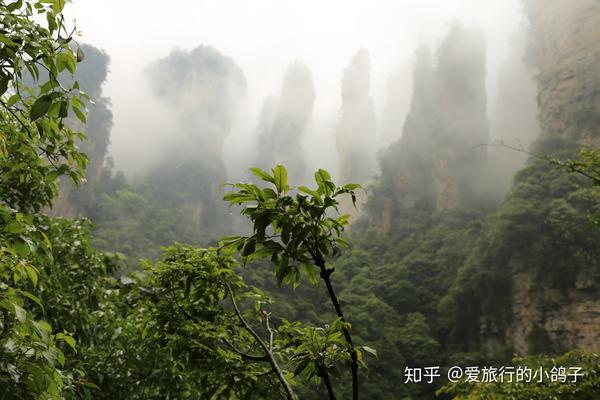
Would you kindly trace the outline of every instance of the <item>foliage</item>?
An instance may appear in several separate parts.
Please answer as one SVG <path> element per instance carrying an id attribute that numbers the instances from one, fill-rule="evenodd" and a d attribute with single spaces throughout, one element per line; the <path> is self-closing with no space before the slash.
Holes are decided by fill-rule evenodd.
<path id="1" fill-rule="evenodd" d="M 550 158 L 551 163 L 568 172 L 575 173 L 588 178 L 596 189 L 596 195 L 598 195 L 598 189 L 600 186 L 600 151 L 596 149 L 584 149 L 579 152 L 579 157 L 574 159 L 569 159 L 565 160 L 557 158 Z M 591 221 L 595 226 L 600 227 L 600 214 L 597 213 L 591 216 Z"/>
<path id="2" fill-rule="evenodd" d="M 264 355 L 250 356 L 260 353 L 261 349 L 249 330 L 245 328 L 240 318 L 232 309 L 231 296 L 240 301 L 244 299 L 265 302 L 264 295 L 247 287 L 233 269 L 237 263 L 231 257 L 219 254 L 213 249 L 194 248 L 187 246 L 175 246 L 165 250 L 163 258 L 155 264 L 146 263 L 148 278 L 144 285 L 148 292 L 145 312 L 147 316 L 141 334 L 154 343 L 154 349 L 164 356 L 145 382 L 146 398 L 266 398 L 276 395 L 280 391 L 276 378 L 270 373 L 271 367 Z M 262 315 L 253 308 L 254 315 Z M 171 372 L 165 378 L 165 370 Z"/>
<path id="3" fill-rule="evenodd" d="M 456 280 L 443 303 L 444 310 L 456 317 L 452 335 L 457 341 L 465 337 L 479 338 L 482 326 L 501 335 L 510 323 L 511 308 L 511 272 L 520 265 L 524 265 L 538 287 L 560 294 L 574 286 L 577 276 L 584 274 L 595 274 L 599 270 L 597 247 L 600 233 L 590 221 L 591 217 L 600 211 L 600 199 L 583 176 L 570 176 L 541 159 L 532 159 L 526 167 L 517 174 L 511 191 L 497 212 L 486 221 L 479 240 L 464 265 L 458 272 Z M 543 350 L 536 345 L 536 352 L 552 350 L 558 344 L 545 341 L 548 345 Z M 553 143 L 561 147 L 566 155 L 573 154 L 566 143 Z M 563 300 L 559 297 L 552 300 L 559 304 Z M 468 306 L 473 304 L 478 304 L 476 308 Z"/>
<path id="4" fill-rule="evenodd" d="M 548 377 L 541 382 L 537 381 L 527 382 L 517 382 L 516 378 L 512 382 L 468 383 L 464 381 L 448 385 L 438 391 L 438 394 L 451 394 L 455 400 L 476 400 L 480 399 L 493 400 L 518 400 L 522 399 L 539 400 L 546 399 L 589 400 L 596 399 L 600 390 L 600 356 L 596 354 L 591 354 L 579 352 L 571 352 L 559 357 L 553 358 L 546 356 L 531 356 L 523 358 L 519 357 L 513 359 L 514 366 L 528 367 L 533 371 L 541 369 L 549 373 Z M 580 368 L 584 376 L 579 378 L 575 381 L 572 377 L 566 376 L 571 367 Z"/>
<path id="5" fill-rule="evenodd" d="M 252 183 L 238 183 L 231 185 L 239 191 L 229 193 L 223 198 L 233 206 L 247 204 L 240 212 L 251 220 L 254 226 L 254 234 L 249 237 L 235 237 L 225 240 L 226 244 L 240 250 L 246 261 L 267 257 L 271 259 L 275 265 L 275 275 L 279 283 L 293 283 L 297 286 L 301 279 L 301 268 L 311 283 L 316 283 L 316 275 L 312 263 L 318 261 L 324 262 L 326 258 L 335 257 L 341 254 L 340 246 L 348 245 L 340 236 L 348 222 L 348 215 L 342 215 L 336 218 L 330 217 L 327 213 L 331 208 L 337 211 L 338 197 L 348 193 L 355 199 L 354 191 L 359 185 L 351 184 L 337 188 L 325 170 L 319 170 L 314 174 L 318 187 L 315 191 L 304 186 L 300 186 L 295 197 L 290 194 L 290 187 L 287 182 L 287 170 L 281 164 L 273 168 L 273 176 L 259 169 L 251 169 L 255 176 L 274 186 L 261 189 Z"/>
<path id="6" fill-rule="evenodd" d="M 0 366 L 0 380 L 4 393 L 2 398 L 60 398 L 76 386 L 82 373 L 68 369 L 65 358 L 65 345 L 75 350 L 75 341 L 68 333 L 55 331 L 42 317 L 46 307 L 41 297 L 33 293 L 45 285 L 43 268 L 54 263 L 52 243 L 42 224 L 46 220 L 38 214 L 43 207 L 49 206 L 57 191 L 57 179 L 62 175 L 67 175 L 76 182 L 81 180 L 87 159 L 74 144 L 75 138 L 81 136 L 64 123 L 70 113 L 83 120 L 84 96 L 76 82 L 65 88 L 56 78 L 64 69 L 72 74 L 84 54 L 69 47 L 74 31 L 68 32 L 63 22 L 62 11 L 65 1 L 24 1 L 0 2 L 0 18 L 2 22 L 0 33 L 0 106 L 0 230 L 0 301 L 2 312 L 0 339 L 3 354 Z M 36 87 L 28 87 L 22 82 L 25 75 L 33 76 Z M 46 79 L 41 81 L 41 70 L 47 71 Z"/>
<path id="7" fill-rule="evenodd" d="M 206 246 L 214 244 L 224 234 L 230 235 L 244 228 L 238 224 L 240 217 L 231 214 L 224 203 L 215 204 L 211 198 L 219 194 L 214 193 L 207 197 L 197 196 L 205 188 L 204 183 L 210 181 L 209 177 L 193 171 L 202 166 L 190 166 L 183 177 L 181 172 L 164 169 L 148 175 L 137 181 L 130 182 L 120 173 L 113 173 L 112 167 L 108 165 L 103 170 L 95 185 L 86 184 L 76 194 L 83 207 L 82 213 L 94 222 L 93 245 L 104 251 L 119 252 L 126 256 L 130 269 L 135 269 L 139 260 L 145 258 L 156 259 L 161 255 L 160 247 L 170 245 L 176 241 Z M 177 184 L 172 183 L 174 174 L 178 175 Z"/>
<path id="8" fill-rule="evenodd" d="M 334 370 L 338 361 L 348 360 L 349 356 L 342 340 L 341 323 L 339 319 L 324 328 L 312 327 L 297 322 L 277 321 L 268 310 L 272 302 L 260 290 L 247 286 L 235 270 L 238 266 L 233 258 L 216 250 L 177 245 L 165 250 L 162 258 L 155 263 L 145 262 L 146 274 L 121 279 L 121 284 L 114 284 L 98 311 L 91 314 L 99 329 L 86 351 L 85 365 L 90 371 L 89 376 L 101 389 L 94 397 L 110 399 L 120 395 L 132 399 L 187 398 L 213 398 L 248 399 L 278 396 L 293 398 L 293 392 L 285 393 L 285 384 L 297 384 L 295 376 L 318 383 L 316 376 L 310 376 L 310 370 L 323 365 Z M 374 352 L 361 346 L 358 350 L 362 361 L 363 352 Z M 328 350 L 324 361 L 319 351 Z"/>
<path id="9" fill-rule="evenodd" d="M 556 158 L 552 158 L 551 162 L 561 168 L 571 172 L 580 174 L 592 180 L 593 186 L 600 186 L 600 152 L 595 149 L 586 149 L 579 151 L 579 159 L 573 159 L 563 160 Z"/>
<path id="10" fill-rule="evenodd" d="M 504 341 L 511 317 L 511 274 L 515 265 L 525 264 L 539 286 L 565 294 L 581 274 L 597 275 L 599 233 L 589 217 L 600 214 L 598 154 L 594 149 L 581 152 L 579 158 L 572 158 L 576 146 L 569 143 L 548 143 L 569 158 L 531 161 L 516 177 L 512 191 L 495 211 L 480 206 L 435 212 L 426 200 L 409 209 L 394 209 L 385 236 L 372 227 L 372 218 L 396 183 L 393 170 L 376 190 L 366 217 L 352 225 L 352 249 L 343 237 L 349 218 L 336 212 L 342 196 L 354 198 L 358 185 L 337 186 L 323 169 L 315 174 L 316 188 L 289 186 L 285 167 L 252 171 L 266 186 L 238 182 L 224 199 L 252 222 L 250 236 L 226 238 L 219 249 L 177 245 L 167 248 L 157 262 L 144 261 L 145 270 L 124 275 L 125 261 L 121 255 L 101 253 L 93 248 L 89 221 L 51 218 L 42 213 L 53 202 L 61 175 L 79 183 L 84 179 L 87 157 L 76 147 L 85 137 L 68 126 L 77 119 L 83 123 L 95 116 L 85 111 L 86 96 L 72 77 L 84 55 L 63 23 L 63 0 L 24 1 L 0 2 L 0 58 L 0 356 L 0 399 L 116 398 L 139 399 L 293 398 L 320 399 L 323 385 L 331 398 L 357 398 L 359 375 L 362 395 L 371 399 L 404 398 L 431 398 L 437 386 L 402 386 L 402 367 L 505 361 L 512 345 Z M 84 211 L 96 223 L 94 243 L 105 249 L 122 251 L 134 259 L 159 256 L 158 246 L 178 240 L 207 242 L 219 235 L 227 214 L 216 205 L 218 167 L 210 171 L 187 167 L 204 164 L 187 160 L 179 166 L 156 168 L 142 181 L 130 183 L 107 167 L 84 195 Z M 438 394 L 460 398 L 596 398 L 599 390 L 597 355 L 573 353 L 554 359 L 544 356 L 513 360 L 526 365 L 581 365 L 590 374 L 578 385 L 457 384 L 445 387 Z M 96 121 L 89 120 L 90 130 L 100 132 L 93 160 L 100 159 L 108 142 L 110 113 L 103 98 Z M 528 336 L 531 353 L 551 352 L 561 347 L 536 323 Z M 381 350 L 379 356 L 358 372 L 372 348 L 353 344 L 366 343 Z M 247 268 L 240 268 L 230 249 L 238 249 Z M 171 176 L 187 168 L 188 174 L 175 182 Z M 337 279 L 335 292 L 330 278 L 335 270 Z M 299 285 L 303 277 L 315 285 Z M 351 389 L 346 370 L 353 372 Z"/>
<path id="11" fill-rule="evenodd" d="M 60 175 L 67 174 L 76 181 L 81 179 L 87 159 L 74 145 L 76 135 L 63 121 L 69 114 L 69 109 L 77 115 L 82 114 L 82 99 L 76 83 L 66 89 L 57 80 L 58 73 L 66 69 L 73 74 L 76 64 L 76 57 L 69 45 L 72 33 L 67 33 L 60 12 L 65 2 L 57 2 L 19 1 L 1 5 L 3 29 L 0 39 L 2 46 L 0 53 L 2 64 L 0 75 L 0 93 L 2 97 L 2 132 L 0 136 L 1 176 L 0 187 L 5 205 L 26 212 L 37 212 L 44 206 L 48 206 L 56 193 L 56 180 Z M 41 67 L 49 72 L 47 82 L 36 82 L 40 87 L 36 90 L 22 85 L 23 75 L 29 73 L 35 78 L 39 77 Z M 32 19 L 35 14 L 44 17 L 48 26 L 40 25 Z"/>
<path id="12" fill-rule="evenodd" d="M 341 235 L 348 222 L 349 215 L 330 217 L 331 213 L 338 212 L 339 196 L 350 195 L 354 204 L 356 198 L 354 190 L 361 188 L 359 184 L 349 184 L 339 187 L 334 184 L 328 172 L 320 168 L 314 175 L 317 186 L 314 190 L 304 186 L 299 186 L 294 196 L 287 180 L 287 171 L 283 165 L 276 165 L 271 174 L 257 168 L 252 168 L 251 173 L 271 186 L 262 189 L 251 183 L 238 183 L 231 185 L 238 190 L 227 194 L 223 198 L 232 205 L 244 205 L 240 213 L 249 218 L 253 225 L 253 235 L 246 237 L 236 237 L 224 240 L 224 244 L 240 251 L 246 262 L 256 259 L 267 258 L 273 263 L 275 276 L 279 284 L 283 283 L 298 286 L 301 280 L 300 267 L 311 283 L 316 284 L 317 278 L 314 267 L 318 268 L 319 276 L 325 284 L 337 316 L 342 322 L 342 330 L 351 362 L 353 398 L 358 398 L 358 353 L 352 341 L 351 325 L 345 318 L 329 277 L 336 269 L 326 266 L 326 262 L 340 255 L 340 247 L 348 244 Z M 334 392 L 328 377 L 327 363 L 323 361 L 317 367 L 324 379 L 330 398 L 335 398 Z"/>

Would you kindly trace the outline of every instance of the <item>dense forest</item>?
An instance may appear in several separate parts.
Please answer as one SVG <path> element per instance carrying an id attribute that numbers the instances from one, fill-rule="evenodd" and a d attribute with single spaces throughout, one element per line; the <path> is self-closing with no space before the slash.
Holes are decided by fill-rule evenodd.
<path id="1" fill-rule="evenodd" d="M 349 61 L 339 85 L 341 104 L 334 134 L 340 167 L 338 177 L 321 168 L 312 171 L 302 146 L 319 92 L 308 64 L 296 60 L 287 67 L 278 94 L 265 98 L 254 131 L 259 151 L 240 182 L 229 183 L 223 152 L 250 82 L 235 60 L 209 45 L 174 51 L 148 65 L 144 75 L 151 93 L 178 122 L 163 150 L 137 177 L 117 170 L 108 152 L 114 120 L 111 99 L 102 91 L 110 70 L 110 53 L 79 41 L 77 28 L 67 23 L 64 0 L 21 0 L 0 2 L 0 399 L 592 399 L 600 398 L 600 90 L 600 5 L 592 0 L 522 0 L 528 25 L 514 35 L 508 60 L 499 72 L 494 114 L 489 116 L 484 32 L 455 21 L 434 48 L 425 42 L 415 49 L 407 114 L 399 118 L 404 96 L 397 75 L 389 80 L 387 103 L 379 120 L 371 93 L 370 51 L 361 47 Z M 448 379 L 455 366 L 501 369 L 517 365 L 554 374 L 538 381 Z M 438 370 L 436 380 L 410 380 L 410 369 Z"/>

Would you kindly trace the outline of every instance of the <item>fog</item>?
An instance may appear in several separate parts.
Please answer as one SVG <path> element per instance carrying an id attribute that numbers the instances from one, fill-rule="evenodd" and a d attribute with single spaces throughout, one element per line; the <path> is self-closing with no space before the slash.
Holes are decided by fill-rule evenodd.
<path id="1" fill-rule="evenodd" d="M 389 129 L 389 120 L 401 122 L 410 102 L 415 49 L 423 43 L 437 49 L 455 20 L 467 27 L 478 27 L 484 34 L 487 50 L 486 63 L 487 108 L 489 115 L 496 107 L 498 72 L 511 52 L 510 37 L 524 25 L 520 2 L 516 0 L 396 0 L 301 2 L 270 0 L 249 2 L 244 0 L 151 2 L 106 0 L 101 2 L 77 1 L 67 8 L 68 15 L 77 16 L 77 23 L 82 29 L 80 40 L 102 49 L 111 57 L 110 72 L 102 94 L 111 99 L 114 118 L 110 149 L 116 167 L 131 175 L 137 174 L 158 157 L 177 130 L 181 129 L 182 115 L 193 99 L 180 99 L 167 106 L 177 86 L 162 92 L 155 89 L 160 77 L 147 73 L 149 66 L 170 55 L 186 54 L 199 46 L 209 46 L 239 66 L 247 84 L 244 95 L 239 97 L 235 112 L 231 110 L 231 133 L 223 138 L 223 156 L 230 180 L 246 177 L 245 170 L 258 159 L 258 128 L 264 121 L 265 98 L 281 96 L 284 77 L 291 63 L 302 63 L 310 71 L 315 93 L 310 118 L 299 140 L 303 149 L 307 168 L 324 167 L 339 173 L 336 137 L 342 118 L 342 81 L 345 72 L 360 48 L 368 52 L 370 79 L 368 95 L 372 101 L 375 118 L 381 129 L 368 135 L 373 146 L 384 147 L 398 139 L 403 129 Z M 398 105 L 395 112 L 385 112 L 390 103 Z M 177 82 L 177 76 L 171 76 L 173 84 Z"/>
<path id="2" fill-rule="evenodd" d="M 244 97 L 247 85 L 243 72 L 232 59 L 221 54 L 217 49 L 207 46 L 199 46 L 190 51 L 174 50 L 167 56 L 151 63 L 144 71 L 147 78 L 147 82 L 156 98 L 162 102 L 164 108 L 169 108 L 175 118 L 161 139 L 167 144 L 167 152 L 189 153 L 194 156 L 194 149 L 202 149 L 204 157 L 209 161 L 220 160 L 223 140 L 229 133 L 235 121 L 240 102 Z"/>
<path id="3" fill-rule="evenodd" d="M 292 179 L 297 182 L 304 179 L 306 167 L 305 157 L 301 142 L 311 118 L 315 99 L 315 89 L 310 71 L 307 66 L 299 62 L 295 62 L 288 67 L 283 80 L 279 97 L 268 97 L 263 105 L 256 133 L 256 138 L 258 142 L 258 153 L 253 165 L 267 169 L 279 163 L 286 165 L 290 171 Z"/>

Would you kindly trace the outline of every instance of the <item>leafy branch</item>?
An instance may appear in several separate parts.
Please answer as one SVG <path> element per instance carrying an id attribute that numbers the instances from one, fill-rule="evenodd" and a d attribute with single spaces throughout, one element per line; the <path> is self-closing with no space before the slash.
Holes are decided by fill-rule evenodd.
<path id="1" fill-rule="evenodd" d="M 224 198 L 232 206 L 244 205 L 240 212 L 253 222 L 253 235 L 246 237 L 233 237 L 224 239 L 220 245 L 238 250 L 246 262 L 261 258 L 269 258 L 274 265 L 274 270 L 278 283 L 299 285 L 303 274 L 313 284 L 318 283 L 317 270 L 321 279 L 325 284 L 328 295 L 340 322 L 351 364 L 353 399 L 358 399 L 359 391 L 358 376 L 359 356 L 352 339 L 351 324 L 346 320 L 331 280 L 331 276 L 336 269 L 327 266 L 327 261 L 339 256 L 342 248 L 349 245 L 341 236 L 348 221 L 349 215 L 339 215 L 338 205 L 341 195 L 349 195 L 354 205 L 356 200 L 355 190 L 362 188 L 357 184 L 349 184 L 339 187 L 334 184 L 328 172 L 320 168 L 315 174 L 316 189 L 300 186 L 292 194 L 292 189 L 287 182 L 287 172 L 284 166 L 278 165 L 269 173 L 258 168 L 249 169 L 255 176 L 269 185 L 263 189 L 252 183 L 241 183 L 231 184 L 235 191 L 226 194 Z M 320 374 L 325 382 L 330 398 L 335 398 L 326 368 L 322 368 Z"/>

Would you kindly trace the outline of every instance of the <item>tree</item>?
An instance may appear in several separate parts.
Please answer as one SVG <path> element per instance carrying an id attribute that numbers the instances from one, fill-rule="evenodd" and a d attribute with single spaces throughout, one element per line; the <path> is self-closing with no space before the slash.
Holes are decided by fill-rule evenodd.
<path id="1" fill-rule="evenodd" d="M 49 206 L 57 191 L 58 177 L 66 175 L 76 182 L 82 181 L 87 158 L 75 145 L 75 139 L 83 135 L 74 132 L 65 122 L 71 113 L 85 121 L 83 112 L 85 97 L 75 82 L 68 86 L 61 85 L 57 77 L 63 71 L 74 74 L 77 62 L 83 60 L 83 53 L 70 47 L 75 30 L 67 31 L 62 13 L 65 1 L 61 0 L 26 1 L 19 0 L 10 2 L 0 1 L 0 284 L 0 345 L 4 351 L 0 367 L 0 387 L 15 398 L 62 398 L 64 392 L 77 386 L 77 373 L 66 368 L 63 342 L 75 350 L 75 340 L 65 332 L 55 332 L 47 322 L 37 317 L 32 311 L 38 307 L 44 309 L 44 304 L 32 292 L 43 285 L 41 269 L 52 262 L 52 243 L 42 228 L 45 218 L 39 211 Z M 27 87 L 23 78 L 33 78 L 36 87 Z"/>
<path id="2" fill-rule="evenodd" d="M 302 276 L 301 268 L 307 278 L 314 284 L 318 282 L 317 273 L 325 285 L 332 304 L 339 319 L 351 365 L 353 398 L 357 399 L 359 394 L 358 379 L 358 370 L 363 350 L 372 351 L 368 348 L 358 348 L 353 344 L 350 322 L 346 320 L 331 281 L 331 276 L 335 269 L 326 263 L 341 254 L 341 247 L 349 244 L 340 236 L 348 222 L 349 215 L 331 217 L 332 212 L 336 212 L 340 196 L 349 195 L 355 203 L 355 190 L 361 187 L 357 184 L 349 184 L 339 187 L 334 184 L 328 172 L 320 168 L 315 174 L 316 190 L 300 185 L 295 194 L 287 181 L 287 172 L 284 166 L 278 165 L 269 173 L 257 168 L 251 168 L 251 172 L 262 181 L 268 183 L 270 187 L 262 188 L 250 183 L 236 183 L 231 186 L 236 190 L 225 195 L 224 199 L 232 206 L 243 205 L 241 213 L 253 222 L 253 235 L 246 237 L 235 237 L 226 239 L 223 244 L 239 250 L 246 261 L 262 258 L 269 258 L 273 264 L 276 278 L 279 283 L 299 285 Z M 317 374 L 326 384 L 330 398 L 336 398 L 329 378 L 329 369 L 327 363 L 322 363 L 317 366 Z"/>
<path id="3" fill-rule="evenodd" d="M 276 358 L 276 349 L 268 316 L 259 306 L 269 301 L 261 292 L 248 288 L 240 276 L 233 269 L 237 264 L 231 256 L 220 254 L 214 249 L 195 248 L 187 246 L 176 246 L 166 250 L 163 260 L 148 269 L 150 280 L 147 286 L 154 291 L 152 299 L 155 307 L 152 313 L 158 337 L 165 339 L 166 346 L 179 348 L 179 352 L 190 358 L 204 361 L 202 368 L 190 366 L 187 371 L 202 370 L 201 386 L 196 388 L 197 393 L 209 393 L 208 398 L 216 394 L 224 398 L 231 398 L 235 392 L 236 398 L 246 398 L 261 392 L 264 396 L 273 395 L 274 386 L 268 376 L 275 375 L 288 399 L 294 399 L 295 395 Z M 263 316 L 271 340 L 265 341 L 251 325 L 248 315 L 244 315 L 238 303 L 246 298 L 256 303 L 256 313 Z"/>

